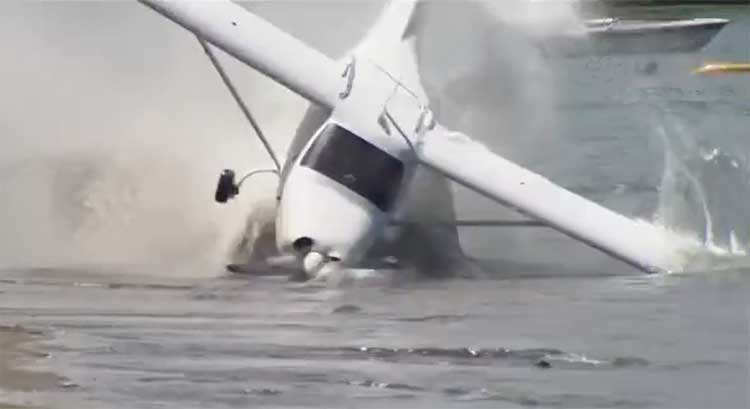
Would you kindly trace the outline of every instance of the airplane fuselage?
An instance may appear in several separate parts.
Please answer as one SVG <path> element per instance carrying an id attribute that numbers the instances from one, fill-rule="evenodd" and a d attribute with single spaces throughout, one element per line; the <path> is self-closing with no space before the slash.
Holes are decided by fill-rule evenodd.
<path id="1" fill-rule="evenodd" d="M 354 57 L 342 70 L 350 79 L 348 88 L 342 91 L 339 102 L 329 117 L 307 141 L 300 151 L 290 156 L 282 174 L 276 224 L 277 246 L 282 253 L 295 253 L 303 257 L 309 253 L 316 253 L 328 261 L 339 262 L 343 265 L 356 265 L 364 256 L 392 219 L 402 197 L 414 174 L 417 164 L 412 150 L 400 132 L 409 133 L 415 129 L 425 108 L 416 96 L 400 84 L 390 73 L 368 61 Z M 395 122 L 389 122 L 386 111 Z"/>

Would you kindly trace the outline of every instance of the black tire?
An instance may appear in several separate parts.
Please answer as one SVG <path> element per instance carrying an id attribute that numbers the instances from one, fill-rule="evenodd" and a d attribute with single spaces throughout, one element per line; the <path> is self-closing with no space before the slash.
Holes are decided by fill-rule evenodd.
<path id="1" fill-rule="evenodd" d="M 226 169 L 221 173 L 218 181 L 216 190 L 215 197 L 216 202 L 221 203 L 226 203 L 230 199 L 236 194 L 237 189 L 235 185 L 235 174 L 232 170 Z"/>

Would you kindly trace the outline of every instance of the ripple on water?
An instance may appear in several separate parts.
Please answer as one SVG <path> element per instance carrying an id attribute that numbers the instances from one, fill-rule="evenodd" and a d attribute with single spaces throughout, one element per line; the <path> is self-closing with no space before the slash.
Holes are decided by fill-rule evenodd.
<path id="1" fill-rule="evenodd" d="M 357 313 L 362 312 L 362 308 L 356 305 L 349 304 L 345 304 L 335 308 L 332 310 L 332 314 L 353 314 Z"/>
<path id="2" fill-rule="evenodd" d="M 274 350 L 273 357 L 280 359 L 294 359 L 303 356 L 309 359 L 341 359 L 346 360 L 373 359 L 396 363 L 438 364 L 448 360 L 455 365 L 495 365 L 503 363 L 511 365 L 527 365 L 540 368 L 589 369 L 610 369 L 646 367 L 650 365 L 649 361 L 640 357 L 626 356 L 607 359 L 599 358 L 591 358 L 581 354 L 571 353 L 552 348 L 511 349 L 507 348 L 439 348 L 435 347 L 403 348 L 365 347 L 337 347 L 333 348 L 285 347 Z"/>
<path id="3" fill-rule="evenodd" d="M 411 317 L 407 317 L 397 318 L 396 321 L 407 322 L 437 322 L 444 323 L 461 321 L 467 317 L 466 315 L 439 314 L 438 315 L 434 315 Z"/>

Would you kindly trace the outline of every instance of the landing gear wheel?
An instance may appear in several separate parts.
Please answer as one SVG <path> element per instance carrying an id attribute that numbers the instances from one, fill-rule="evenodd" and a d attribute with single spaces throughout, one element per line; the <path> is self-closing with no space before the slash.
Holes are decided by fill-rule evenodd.
<path id="1" fill-rule="evenodd" d="M 225 203 L 239 193 L 239 189 L 235 182 L 235 172 L 229 169 L 224 169 L 221 174 L 218 181 L 216 190 L 215 197 L 216 202 L 221 203 Z"/>
<path id="2" fill-rule="evenodd" d="M 323 269 L 329 261 L 326 256 L 318 252 L 310 251 L 304 256 L 303 261 L 303 268 L 305 273 L 309 279 L 315 279 Z"/>

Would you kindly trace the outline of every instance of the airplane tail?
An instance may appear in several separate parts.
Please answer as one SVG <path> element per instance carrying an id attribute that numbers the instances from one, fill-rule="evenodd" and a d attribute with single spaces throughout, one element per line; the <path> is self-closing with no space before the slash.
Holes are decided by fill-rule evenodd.
<path id="1" fill-rule="evenodd" d="M 414 21 L 417 9 L 418 0 L 391 0 L 384 8 L 377 20 L 357 46 L 355 51 L 370 54 L 379 54 L 381 49 L 391 47 L 402 42 L 410 34 Z"/>
<path id="2" fill-rule="evenodd" d="M 420 9 L 418 0 L 391 0 L 385 7 L 381 14 L 365 36 L 350 53 L 355 56 L 362 56 L 375 63 L 398 79 L 412 91 L 426 101 L 426 95 L 420 80 L 415 49 L 415 40 L 413 36 L 418 19 Z"/>

